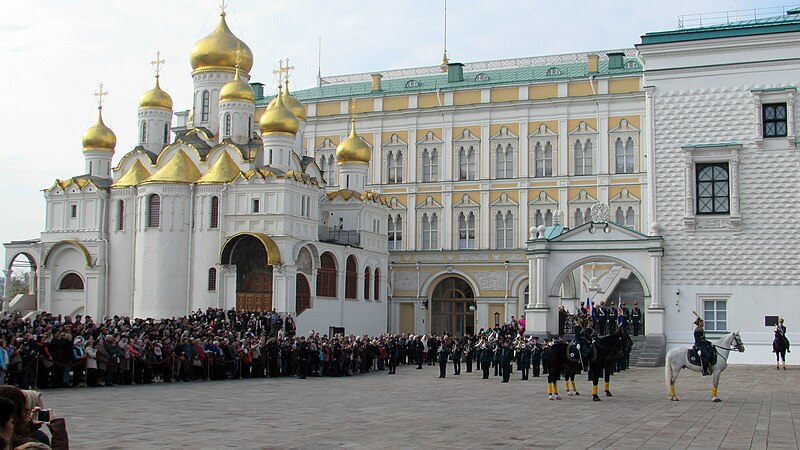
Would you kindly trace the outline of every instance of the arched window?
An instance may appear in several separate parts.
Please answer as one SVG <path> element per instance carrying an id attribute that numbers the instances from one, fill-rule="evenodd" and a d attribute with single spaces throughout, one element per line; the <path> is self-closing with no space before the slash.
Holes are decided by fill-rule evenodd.
<path id="1" fill-rule="evenodd" d="M 165 145 L 169 143 L 169 137 L 170 127 L 169 123 L 165 123 L 164 128 L 163 142 Z"/>
<path id="2" fill-rule="evenodd" d="M 504 214 L 498 210 L 495 217 L 496 225 L 496 246 L 498 249 L 513 248 L 513 215 L 510 210 Z M 537 211 L 539 220 L 541 220 L 541 213 Z"/>
<path id="3" fill-rule="evenodd" d="M 118 200 L 117 205 L 117 230 L 120 231 L 124 230 L 125 212 L 125 204 L 124 200 Z"/>
<path id="4" fill-rule="evenodd" d="M 588 175 L 592 174 L 592 144 L 590 140 L 586 140 L 583 144 L 579 141 L 576 141 L 574 145 L 574 158 L 575 166 L 574 175 Z"/>
<path id="5" fill-rule="evenodd" d="M 232 121 L 231 115 L 229 113 L 225 115 L 225 117 L 224 136 L 228 137 L 231 135 Z"/>
<path id="6" fill-rule="evenodd" d="M 328 169 L 325 176 L 328 185 L 336 185 L 336 168 L 335 159 L 333 155 L 329 155 L 328 159 L 328 163 L 327 165 Z"/>
<path id="7" fill-rule="evenodd" d="M 635 212 L 633 208 L 634 207 L 628 207 L 625 217 L 625 224 L 627 227 L 634 228 L 636 227 L 635 220 Z"/>
<path id="8" fill-rule="evenodd" d="M 151 194 L 147 199 L 147 218 L 146 222 L 148 227 L 156 228 L 160 226 L 160 199 L 159 195 L 155 194 Z"/>
<path id="9" fill-rule="evenodd" d="M 435 250 L 439 248 L 438 241 L 438 217 L 436 213 L 432 213 L 430 216 L 425 212 L 422 217 L 422 250 Z"/>
<path id="10" fill-rule="evenodd" d="M 624 145 L 621 138 L 617 138 L 615 142 L 616 173 L 634 173 L 634 159 L 633 138 L 628 138 Z"/>
<path id="11" fill-rule="evenodd" d="M 370 286 L 371 288 L 372 275 L 369 267 L 368 266 L 365 270 L 364 275 L 364 299 L 369 301 L 371 292 Z"/>
<path id="12" fill-rule="evenodd" d="M 84 290 L 84 283 L 82 278 L 78 274 L 74 273 L 67 273 L 61 280 L 59 286 L 59 290 L 69 290 L 80 291 Z"/>
<path id="13" fill-rule="evenodd" d="M 500 144 L 498 144 L 495 150 L 496 178 L 511 178 L 513 175 L 513 147 L 510 143 L 504 147 Z"/>
<path id="14" fill-rule="evenodd" d="M 476 152 L 474 147 L 470 146 L 467 152 L 467 175 L 469 180 L 476 180 Z"/>
<path id="15" fill-rule="evenodd" d="M 433 182 L 438 181 L 438 151 L 436 148 L 430 149 L 425 148 L 423 151 L 422 162 L 422 170 L 423 174 L 422 179 L 423 182 Z"/>
<path id="16" fill-rule="evenodd" d="M 468 180 L 468 167 L 467 160 L 466 151 L 464 147 L 460 147 L 458 152 L 459 170 L 459 180 Z"/>
<path id="17" fill-rule="evenodd" d="M 388 250 L 403 250 L 403 234 L 402 230 L 403 224 L 402 218 L 399 214 L 395 217 L 389 216 L 388 227 Z"/>
<path id="18" fill-rule="evenodd" d="M 574 223 L 573 227 L 577 227 L 584 224 L 584 217 L 582 212 L 580 208 L 579 208 L 574 211 Z"/>
<path id="19" fill-rule="evenodd" d="M 547 76 L 552 76 L 559 75 L 562 73 L 560 69 L 556 67 L 552 67 L 548 69 L 546 73 Z"/>
<path id="20" fill-rule="evenodd" d="M 142 120 L 141 125 L 141 135 L 140 142 L 144 145 L 147 141 L 147 122 Z"/>
<path id="21" fill-rule="evenodd" d="M 374 297 L 373 295 L 374 300 L 379 301 L 381 300 L 380 294 L 381 295 L 380 285 L 381 279 L 380 274 L 380 270 L 379 268 L 375 268 L 374 275 Z"/>
<path id="22" fill-rule="evenodd" d="M 317 280 L 316 295 L 324 297 L 337 297 L 337 284 L 336 273 L 337 271 L 334 256 L 329 252 L 325 252 L 320 257 L 320 267 L 317 273 Z"/>
<path id="23" fill-rule="evenodd" d="M 615 212 L 615 222 L 619 224 L 624 224 L 624 213 L 621 207 L 617 207 L 617 208 Z"/>
<path id="24" fill-rule="evenodd" d="M 458 249 L 472 249 L 476 248 L 475 231 L 475 216 L 473 212 L 470 212 L 466 214 L 462 212 L 458 216 Z"/>
<path id="25" fill-rule="evenodd" d="M 584 223 L 588 223 L 592 222 L 591 213 L 591 208 L 587 207 L 584 213 Z"/>
<path id="26" fill-rule="evenodd" d="M 545 227 L 549 227 L 553 225 L 553 214 L 549 208 L 545 213 L 544 222 Z"/>
<path id="27" fill-rule="evenodd" d="M 217 272 L 216 268 L 211 267 L 208 271 L 208 291 L 216 291 L 217 281 Z"/>
<path id="28" fill-rule="evenodd" d="M 203 91 L 202 96 L 201 122 L 207 122 L 209 118 L 210 99 L 210 95 L 208 91 Z"/>
<path id="29" fill-rule="evenodd" d="M 389 151 L 387 155 L 387 162 L 388 172 L 387 183 L 403 183 L 403 155 L 401 151 L 393 152 Z"/>
<path id="30" fill-rule="evenodd" d="M 535 168 L 535 177 L 547 177 L 553 175 L 552 164 L 553 166 L 553 155 L 552 146 L 548 141 L 543 147 L 541 143 L 537 142 L 534 148 Z"/>
<path id="31" fill-rule="evenodd" d="M 537 227 L 544 224 L 544 219 L 541 210 L 536 210 L 535 214 L 534 215 L 534 225 Z"/>
<path id="32" fill-rule="evenodd" d="M 491 79 L 490 78 L 487 74 L 483 73 L 479 73 L 479 74 L 475 76 L 475 81 L 478 82 L 483 82 L 488 81 Z"/>
<path id="33" fill-rule="evenodd" d="M 356 260 L 354 256 L 350 255 L 346 260 L 345 283 L 345 299 L 357 299 L 357 279 L 358 277 Z"/>
<path id="34" fill-rule="evenodd" d="M 211 196 L 210 220 L 210 228 L 215 229 L 219 227 L 219 196 Z"/>
<path id="35" fill-rule="evenodd" d="M 405 87 L 408 88 L 416 88 L 420 87 L 420 82 L 412 79 L 407 82 L 406 81 Z"/>

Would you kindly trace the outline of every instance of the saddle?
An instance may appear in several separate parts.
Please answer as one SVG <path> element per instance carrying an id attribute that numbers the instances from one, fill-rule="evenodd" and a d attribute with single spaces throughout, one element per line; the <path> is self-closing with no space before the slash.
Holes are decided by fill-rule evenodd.
<path id="1" fill-rule="evenodd" d="M 587 366 L 589 362 L 595 361 L 597 356 L 595 346 L 584 343 L 579 351 L 576 343 L 572 343 L 568 346 L 567 353 L 567 359 L 572 362 L 581 363 L 585 366 Z"/>
<path id="2" fill-rule="evenodd" d="M 695 347 L 687 349 L 687 358 L 689 362 L 693 365 L 702 367 L 702 361 L 701 357 L 698 353 L 701 349 Z M 717 361 L 717 355 L 716 351 L 712 351 L 707 363 L 710 367 L 711 366 L 715 365 Z"/>

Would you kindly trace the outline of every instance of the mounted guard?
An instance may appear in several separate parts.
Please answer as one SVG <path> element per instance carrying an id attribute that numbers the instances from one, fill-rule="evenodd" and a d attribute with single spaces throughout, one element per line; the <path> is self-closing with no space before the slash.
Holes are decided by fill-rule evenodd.
<path id="1" fill-rule="evenodd" d="M 713 367 L 716 362 L 716 353 L 711 343 L 706 339 L 704 329 L 704 321 L 698 316 L 694 323 L 696 327 L 694 331 L 694 346 L 693 348 L 697 353 L 702 363 L 702 373 L 704 376 L 713 374 Z"/>

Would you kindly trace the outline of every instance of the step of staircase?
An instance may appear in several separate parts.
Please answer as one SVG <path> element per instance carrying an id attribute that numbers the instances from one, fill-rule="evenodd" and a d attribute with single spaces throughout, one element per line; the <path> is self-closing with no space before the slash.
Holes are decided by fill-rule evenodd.
<path id="1" fill-rule="evenodd" d="M 658 367 L 663 365 L 665 349 L 663 339 L 652 339 L 648 340 L 645 336 L 632 337 L 634 343 L 629 360 L 630 366 L 635 367 Z"/>

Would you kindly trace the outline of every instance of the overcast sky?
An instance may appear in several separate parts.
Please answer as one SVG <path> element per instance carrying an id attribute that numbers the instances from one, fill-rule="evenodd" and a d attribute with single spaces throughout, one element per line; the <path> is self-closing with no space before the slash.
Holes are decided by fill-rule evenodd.
<path id="1" fill-rule="evenodd" d="M 55 179 L 84 174 L 81 140 L 84 130 L 97 120 L 94 95 L 101 81 L 108 95 L 103 118 L 118 136 L 114 164 L 135 145 L 139 96 L 153 85 L 152 61 L 159 50 L 166 62 L 160 84 L 173 98 L 176 112 L 191 107 L 192 83 L 188 58 L 193 43 L 210 32 L 218 20 L 219 0 L 30 0 L 20 1 L 0 0 L 0 48 L 2 99 L 0 131 L 7 143 L 1 146 L 0 192 L 4 214 L 0 226 L 0 242 L 38 237 L 44 226 L 44 202 L 41 190 L 52 185 Z M 323 76 L 439 64 L 442 52 L 443 21 L 442 0 L 270 0 L 229 0 L 228 23 L 235 34 L 248 43 L 254 54 L 253 81 L 265 82 L 273 93 L 277 60 L 288 57 L 296 68 L 292 75 L 293 90 L 315 86 L 318 61 L 318 38 L 322 36 L 321 68 Z M 450 0 L 448 6 L 448 52 L 453 63 L 631 47 L 638 43 L 642 33 L 676 28 L 678 15 L 786 5 L 775 0 L 632 0 L 626 1 Z"/>

